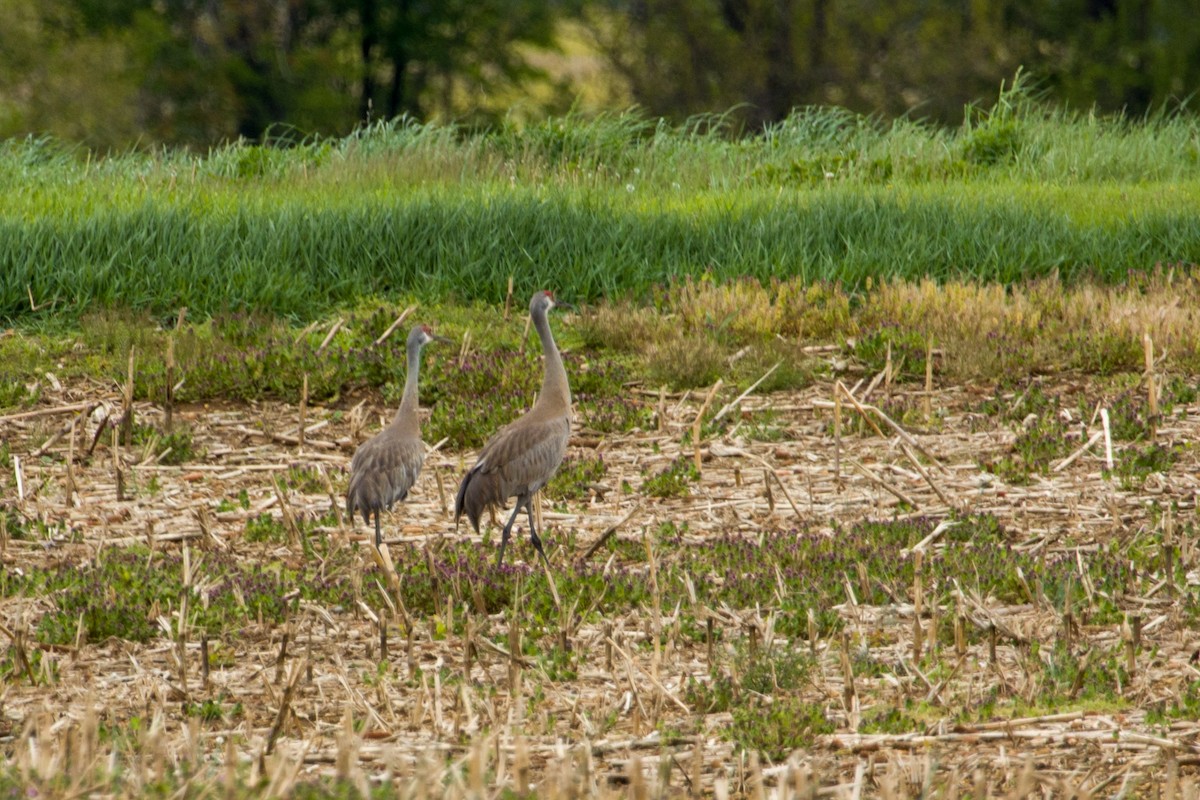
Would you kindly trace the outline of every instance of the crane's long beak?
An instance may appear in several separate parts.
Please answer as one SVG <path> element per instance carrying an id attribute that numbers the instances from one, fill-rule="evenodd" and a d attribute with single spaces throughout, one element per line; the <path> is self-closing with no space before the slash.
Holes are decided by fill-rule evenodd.
<path id="1" fill-rule="evenodd" d="M 436 342 L 447 344 L 454 344 L 454 342 L 451 338 L 435 334 L 433 334 L 432 339 Z"/>
<path id="2" fill-rule="evenodd" d="M 559 308 L 574 311 L 577 309 L 573 304 L 555 299 L 554 304 L 555 308 Z"/>

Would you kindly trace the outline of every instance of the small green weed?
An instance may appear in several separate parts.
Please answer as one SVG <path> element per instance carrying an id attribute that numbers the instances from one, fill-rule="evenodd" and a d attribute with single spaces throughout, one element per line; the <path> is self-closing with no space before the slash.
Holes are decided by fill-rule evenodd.
<path id="1" fill-rule="evenodd" d="M 603 457 L 589 458 L 577 458 L 568 456 L 564 461 L 545 489 L 546 495 L 553 500 L 578 500 L 588 496 L 589 486 L 596 484 L 603 479 L 607 472 Z"/>
<path id="2" fill-rule="evenodd" d="M 205 722 L 228 722 L 242 717 L 244 712 L 243 706 L 241 702 L 228 703 L 228 697 L 223 691 L 219 697 L 206 699 L 201 702 L 190 702 L 184 704 L 184 715 L 188 717 L 197 717 Z"/>
<path id="3" fill-rule="evenodd" d="M 679 330 L 651 345 L 646 353 L 646 370 L 653 385 L 666 385 L 674 389 L 685 389 L 711 385 L 724 374 L 726 355 L 724 349 L 703 332 L 685 336 Z"/>
<path id="4" fill-rule="evenodd" d="M 918 332 L 893 326 L 885 326 L 865 334 L 855 343 L 853 350 L 855 357 L 861 361 L 869 373 L 876 374 L 882 371 L 887 363 L 887 355 L 890 346 L 893 381 L 901 381 L 924 380 L 925 362 L 927 347 L 925 339 Z"/>
<path id="5" fill-rule="evenodd" d="M 288 487 L 303 494 L 324 494 L 326 490 L 326 485 L 321 473 L 317 468 L 308 466 L 291 466 L 288 471 L 285 479 Z"/>
<path id="6" fill-rule="evenodd" d="M 748 647 L 740 646 L 728 669 L 714 666 L 708 683 L 690 681 L 686 689 L 687 703 L 707 714 L 731 710 L 746 692 L 756 695 L 776 696 L 780 694 L 795 691 L 808 682 L 812 667 L 812 658 L 802 650 L 787 647 L 765 651 L 761 649 L 751 652 Z"/>
<path id="7" fill-rule="evenodd" d="M 811 746 L 817 736 L 833 732 L 835 726 L 827 719 L 824 709 L 818 704 L 807 702 L 799 697 L 786 695 L 774 698 L 774 702 L 768 703 L 758 700 L 742 703 L 732 710 L 732 722 L 725 735 L 743 750 L 760 752 L 777 762 L 783 762 L 794 750 Z"/>
<path id="8" fill-rule="evenodd" d="M 34 384 L 28 385 L 19 377 L 0 373 L 0 410 L 16 409 L 33 405 L 38 400 L 40 393 Z"/>
<path id="9" fill-rule="evenodd" d="M 6 589 L 52 597 L 56 607 L 42 616 L 35 629 L 39 641 L 54 644 L 74 643 L 82 619 L 86 642 L 99 642 L 111 637 L 144 642 L 164 633 L 157 620 L 179 607 L 183 590 L 182 557 L 166 554 L 153 554 L 141 545 L 105 552 L 103 560 L 84 569 L 69 561 L 48 569 L 35 569 Z M 206 556 L 202 575 L 191 593 L 206 592 L 206 598 L 191 597 L 189 622 L 193 630 L 219 636 L 251 619 L 280 623 L 287 612 L 282 598 L 293 589 L 298 589 L 301 598 L 343 607 L 351 606 L 355 595 L 349 581 L 329 577 L 348 567 L 345 562 L 327 564 L 329 574 L 319 574 L 316 567 L 298 571 L 279 563 L 244 563 L 229 556 L 213 554 Z M 364 593 L 371 593 L 372 582 L 364 575 Z"/>
<path id="10" fill-rule="evenodd" d="M 244 533 L 247 542 L 282 542 L 287 541 L 287 530 L 283 522 L 268 512 L 264 512 L 255 517 L 251 517 L 246 522 Z"/>
<path id="11" fill-rule="evenodd" d="M 860 732 L 870 734 L 903 734 L 921 730 L 923 726 L 904 709 L 894 706 L 882 707 L 877 707 L 866 713 L 859 728 Z"/>
<path id="12" fill-rule="evenodd" d="M 654 497 L 665 498 L 687 496 L 690 492 L 690 485 L 699 479 L 699 474 L 691 457 L 686 455 L 679 455 L 666 468 L 651 476 L 646 476 L 642 485 L 642 490 L 644 494 Z"/>
<path id="13" fill-rule="evenodd" d="M 1155 443 L 1148 443 L 1141 446 L 1135 446 L 1124 452 L 1112 471 L 1105 469 L 1103 473 L 1105 477 L 1116 477 L 1122 490 L 1127 491 L 1138 491 L 1143 488 L 1150 475 L 1156 473 L 1167 473 L 1186 450 L 1186 445 L 1169 446 Z"/>
<path id="14" fill-rule="evenodd" d="M 133 442 L 135 446 L 142 448 L 147 457 L 157 457 L 158 462 L 165 465 L 178 465 L 190 462 L 203 455 L 194 449 L 192 430 L 179 426 L 169 434 L 153 426 L 135 424 L 133 431 Z"/>
<path id="15" fill-rule="evenodd" d="M 448 437 L 450 447 L 462 449 L 478 448 L 491 435 L 532 405 L 540 385 L 541 369 L 535 353 L 530 351 L 523 354 L 515 350 L 497 350 L 489 352 L 475 352 L 461 360 L 448 358 L 434 360 L 429 367 L 430 377 L 424 382 L 422 401 L 432 406 L 428 437 L 434 441 Z"/>
<path id="16" fill-rule="evenodd" d="M 1061 419 L 1055 415 L 1039 417 L 1029 425 L 1022 428 L 1014 440 L 1010 453 L 996 462 L 984 466 L 1012 484 L 1029 484 L 1032 474 L 1048 475 L 1052 461 L 1068 455 L 1073 441 L 1067 437 L 1067 430 Z"/>
<path id="17" fill-rule="evenodd" d="M 1177 720 L 1192 720 L 1200 718 L 1200 680 L 1192 680 L 1181 691 L 1176 693 L 1168 700 L 1159 701 L 1146 710 L 1146 724 L 1165 726 Z"/>

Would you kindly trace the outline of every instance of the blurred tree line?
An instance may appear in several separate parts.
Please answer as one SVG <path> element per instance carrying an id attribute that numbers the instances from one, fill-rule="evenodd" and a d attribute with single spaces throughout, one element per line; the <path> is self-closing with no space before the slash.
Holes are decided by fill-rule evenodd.
<path id="1" fill-rule="evenodd" d="M 510 0 L 0 0 L 0 136 L 48 133 L 101 148 L 168 143 L 203 147 L 241 136 L 256 140 L 268 133 L 344 134 L 366 119 L 397 116 L 493 123 L 516 105 L 528 116 L 638 104 L 651 115 L 680 119 L 699 113 L 727 111 L 750 127 L 782 119 L 796 106 L 822 103 L 887 117 L 907 114 L 949 124 L 961 120 L 965 103 L 993 98 L 1002 80 L 1024 67 L 1054 99 L 1080 107 L 1139 114 L 1188 97 L 1200 86 L 1200 27 L 1195 0 Z"/>

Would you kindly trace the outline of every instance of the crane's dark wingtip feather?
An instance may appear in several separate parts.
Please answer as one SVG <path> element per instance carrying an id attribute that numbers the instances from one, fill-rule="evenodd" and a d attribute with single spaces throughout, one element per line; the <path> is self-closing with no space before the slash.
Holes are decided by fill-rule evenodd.
<path id="1" fill-rule="evenodd" d="M 504 501 L 500 496 L 499 476 L 493 472 L 481 472 L 478 468 L 474 468 L 467 473 L 460 485 L 455 502 L 455 514 L 456 522 L 465 513 L 477 534 L 484 509 Z"/>

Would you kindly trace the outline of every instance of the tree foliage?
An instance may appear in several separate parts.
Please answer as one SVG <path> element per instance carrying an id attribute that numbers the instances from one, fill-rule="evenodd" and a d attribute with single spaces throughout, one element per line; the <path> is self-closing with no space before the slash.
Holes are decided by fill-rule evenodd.
<path id="1" fill-rule="evenodd" d="M 897 0 L 887 3 L 855 0 L 616 0 L 590 7 L 589 19 L 598 45 L 631 84 L 635 100 L 658 113 L 679 117 L 742 105 L 738 116 L 753 125 L 785 119 L 798 105 L 833 104 L 861 112 L 894 116 L 910 114 L 950 123 L 960 121 L 965 105 L 993 95 L 1000 82 L 1022 66 L 1040 78 L 1049 94 L 1077 106 L 1141 114 L 1167 101 L 1185 99 L 1200 86 L 1200 26 L 1178 24 L 1187 2 L 1167 0 Z"/>
<path id="2" fill-rule="evenodd" d="M 638 103 L 649 115 L 681 119 L 700 113 L 723 112 L 752 129 L 784 119 L 798 106 L 832 105 L 885 118 L 908 115 L 954 124 L 971 103 L 994 96 L 1000 82 L 1024 68 L 1051 98 L 1084 108 L 1140 114 L 1189 97 L 1200 84 L 1200 26 L 1185 24 L 1188 0 L 820 0 L 196 0 L 0 0 L 0 136 L 49 134 L 100 149 L 164 143 L 205 147 L 229 139 L 343 134 L 370 118 L 450 119 L 493 123 L 515 104 L 555 113 L 602 96 L 620 105 Z M 622 87 L 616 92 L 596 91 L 596 84 Z"/>

